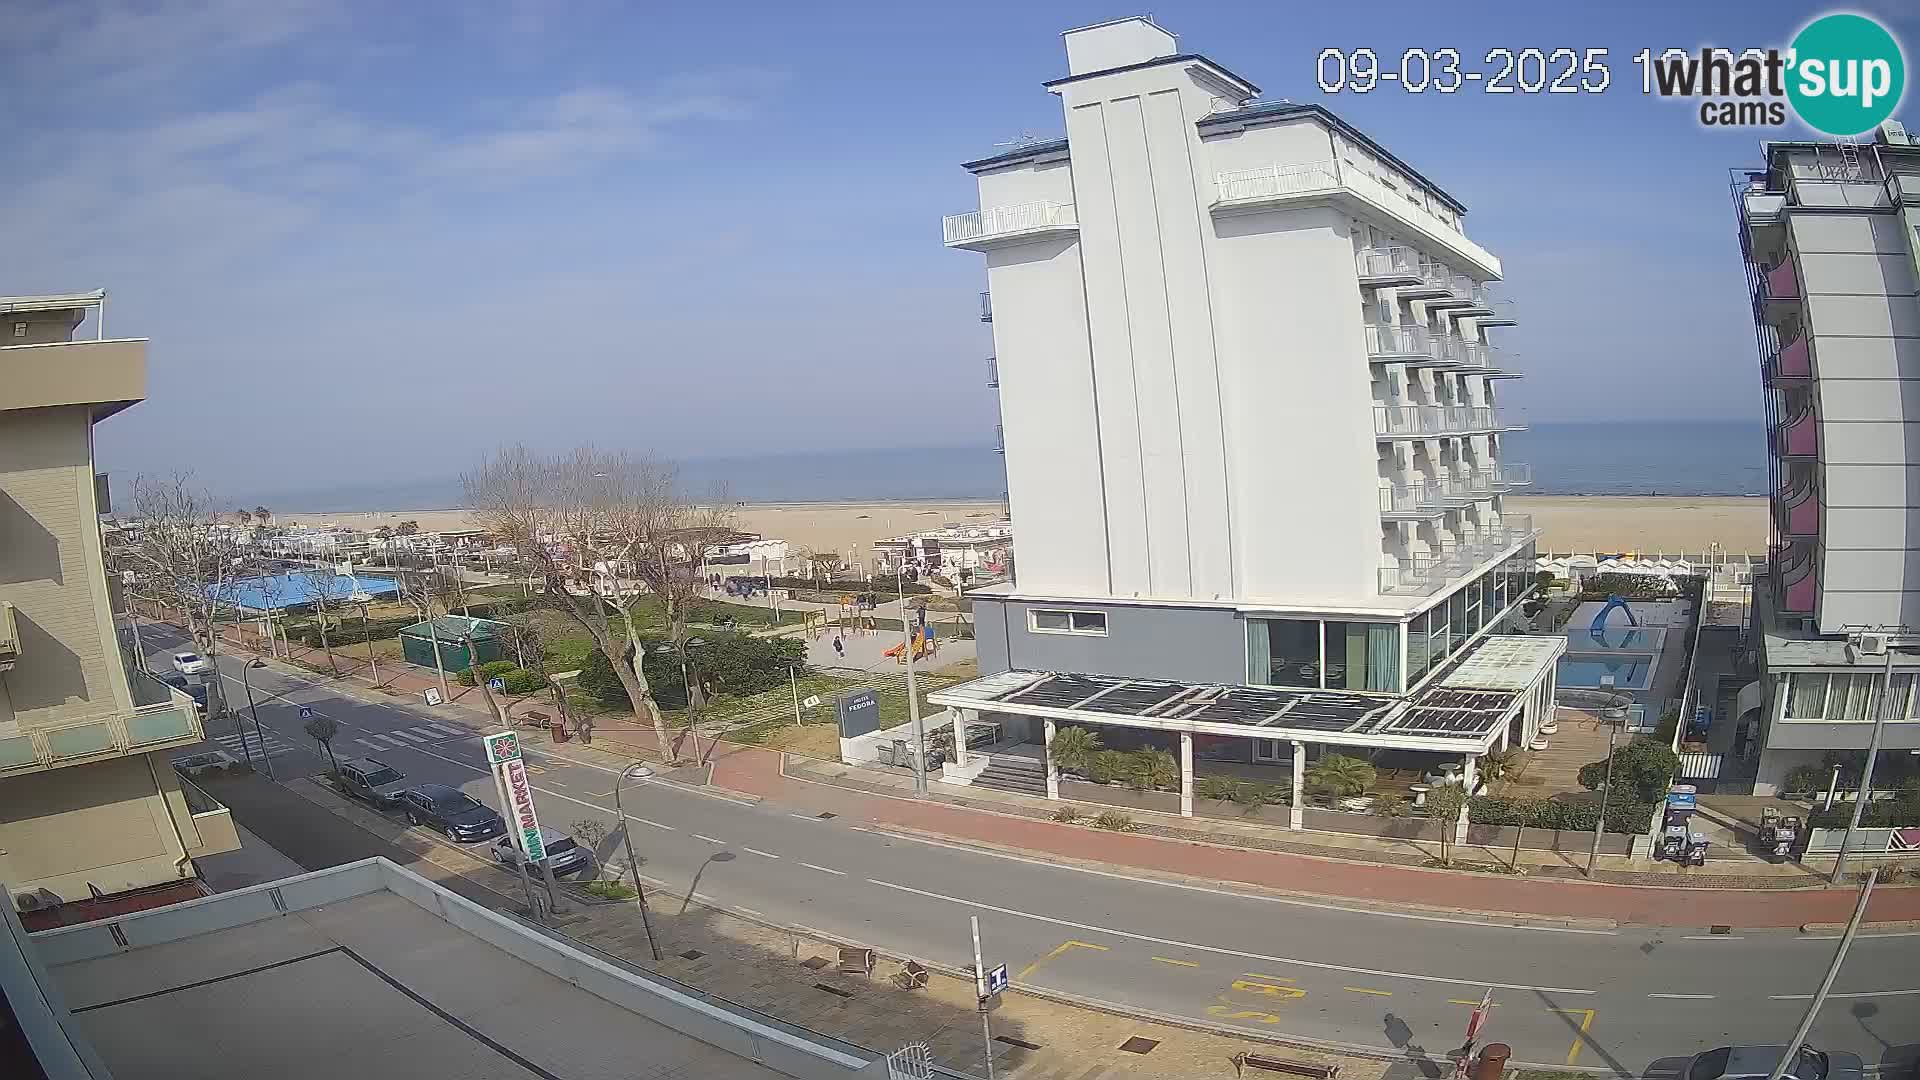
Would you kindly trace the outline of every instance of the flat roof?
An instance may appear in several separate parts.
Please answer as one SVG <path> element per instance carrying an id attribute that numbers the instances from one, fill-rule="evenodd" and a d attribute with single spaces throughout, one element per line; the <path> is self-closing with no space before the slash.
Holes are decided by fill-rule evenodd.
<path id="1" fill-rule="evenodd" d="M 1769 671 L 1797 669 L 1820 670 L 1859 668 L 1875 672 L 1882 671 L 1887 657 L 1850 651 L 1844 634 L 1827 635 L 1803 628 L 1796 617 L 1790 620 L 1776 611 L 1770 566 L 1755 568 L 1752 589 L 1753 624 L 1759 631 L 1765 668 Z M 1920 669 L 1920 656 L 1896 650 L 1893 658 L 1896 669 Z"/>
<path id="2" fill-rule="evenodd" d="M 1567 642 L 1564 637 L 1498 635 L 1487 638 L 1440 681 L 1440 686 L 1452 689 L 1523 690 L 1532 684 L 1542 670 L 1566 650 Z"/>
<path id="3" fill-rule="evenodd" d="M 100 305 L 104 302 L 107 293 L 103 288 L 88 292 L 34 295 L 0 296 L 0 313 L 6 313 L 68 310 Z"/>
<path id="4" fill-rule="evenodd" d="M 605 1076 L 657 1078 L 692 1076 L 759 1080 L 792 1075 L 671 1027 L 726 1024 L 729 1036 L 790 1067 L 800 1053 L 818 1076 L 850 1075 L 866 1061 L 749 1020 L 603 963 L 377 858 L 118 919 L 31 935 L 29 940 L 65 999 L 67 1031 L 84 1037 L 117 1075 L 332 1080 L 347 1071 L 360 1080 L 454 1076 L 484 1080 Z"/>
<path id="5" fill-rule="evenodd" d="M 1229 126 L 1275 122 L 1300 116 L 1312 117 L 1345 135 L 1404 172 L 1451 207 L 1456 213 L 1468 213 L 1465 205 L 1423 174 L 1367 135 L 1323 106 L 1281 101 L 1254 103 L 1237 108 L 1214 113 L 1195 122 L 1203 134 L 1209 129 Z"/>
<path id="6" fill-rule="evenodd" d="M 1565 646 L 1559 638 L 1522 638 L 1546 644 L 1526 650 L 1524 661 L 1509 657 L 1506 677 L 1516 679 L 1527 663 L 1532 676 L 1512 690 L 1431 686 L 1409 698 L 1349 691 L 1196 683 L 1095 674 L 1010 670 L 930 693 L 928 701 L 944 706 L 1100 724 L 1330 744 L 1465 753 L 1484 752 L 1523 703 L 1526 689 L 1537 683 Z M 1510 640 L 1499 636 L 1487 638 L 1459 666 L 1471 660 L 1486 645 Z"/>

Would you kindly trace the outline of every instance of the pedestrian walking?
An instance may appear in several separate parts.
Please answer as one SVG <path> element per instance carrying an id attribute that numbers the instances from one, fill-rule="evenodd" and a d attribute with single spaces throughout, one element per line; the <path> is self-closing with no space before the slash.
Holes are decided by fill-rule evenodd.
<path id="1" fill-rule="evenodd" d="M 844 658 L 845 648 L 843 639 L 837 634 L 832 643 L 832 644 L 838 658 Z"/>

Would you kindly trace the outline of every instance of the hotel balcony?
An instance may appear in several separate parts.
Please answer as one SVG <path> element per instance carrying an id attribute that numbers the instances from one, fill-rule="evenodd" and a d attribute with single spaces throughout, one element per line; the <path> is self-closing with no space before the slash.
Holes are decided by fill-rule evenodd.
<path id="1" fill-rule="evenodd" d="M 1432 336 L 1426 328 L 1418 325 L 1397 325 L 1369 323 L 1364 326 L 1367 353 L 1373 362 L 1405 363 L 1419 366 L 1432 363 Z"/>
<path id="2" fill-rule="evenodd" d="M 1772 568 L 1771 573 L 1779 583 L 1778 594 L 1779 609 L 1786 613 L 1810 615 L 1814 612 L 1818 598 L 1818 579 L 1814 571 L 1813 544 L 1790 541 L 1780 547 L 1770 561 Z"/>
<path id="3" fill-rule="evenodd" d="M 988 357 L 985 362 L 987 371 L 986 384 L 987 388 L 996 389 L 1000 386 L 997 367 L 997 357 Z"/>
<path id="4" fill-rule="evenodd" d="M 241 849 L 241 844 L 229 809 L 183 775 L 179 780 L 180 788 L 188 808 L 193 836 L 183 835 L 189 857 L 200 858 Z"/>
<path id="5" fill-rule="evenodd" d="M 1820 522 L 1819 501 L 1809 485 L 1792 493 L 1779 495 L 1772 501 L 1775 523 L 1779 535 L 1783 538 L 1813 540 L 1818 539 Z"/>
<path id="6" fill-rule="evenodd" d="M 1498 493 L 1532 485 L 1533 479 L 1530 463 L 1500 464 L 1486 471 L 1492 490 Z"/>
<path id="7" fill-rule="evenodd" d="M 1445 498 L 1446 484 L 1440 481 L 1427 481 L 1419 483 L 1403 485 L 1382 483 L 1380 490 L 1380 511 L 1384 521 L 1428 520 L 1443 517 L 1450 507 Z"/>
<path id="8" fill-rule="evenodd" d="M 1493 433 L 1523 429 L 1524 425 L 1505 418 L 1495 408 L 1487 406 L 1413 406 L 1375 406 L 1374 413 L 1376 436 L 1381 439 L 1420 438 Z"/>
<path id="9" fill-rule="evenodd" d="M 1212 209 L 1217 213 L 1332 202 L 1383 223 L 1405 229 L 1429 244 L 1469 263 L 1485 277 L 1497 278 L 1503 275 L 1499 258 L 1466 237 L 1460 229 L 1410 201 L 1403 192 L 1393 190 L 1366 172 L 1334 158 L 1306 162 L 1277 164 L 1261 168 L 1221 172 L 1216 175 L 1216 197 Z"/>
<path id="10" fill-rule="evenodd" d="M 1763 363 L 1764 384 L 1770 388 L 1806 384 L 1811 378 L 1811 360 L 1809 343 L 1804 334 L 1791 343 L 1780 348 Z"/>
<path id="11" fill-rule="evenodd" d="M 1078 236 L 1078 224 L 1074 203 L 1035 202 L 985 209 L 946 217 L 943 222 L 944 242 L 947 247 L 983 252 L 1009 245 L 1060 236 Z"/>
<path id="12" fill-rule="evenodd" d="M 1464 507 L 1478 501 L 1490 499 L 1497 493 L 1492 484 L 1490 475 L 1483 470 L 1461 469 L 1450 478 L 1448 489 L 1448 498 L 1453 505 Z"/>
<path id="13" fill-rule="evenodd" d="M 979 293 L 980 307 L 980 321 L 990 324 L 993 320 L 993 315 L 990 291 L 983 290 Z"/>
<path id="14" fill-rule="evenodd" d="M 1366 288 L 1401 287 L 1419 285 L 1424 279 L 1421 269 L 1422 258 L 1417 250 L 1406 246 L 1368 247 L 1355 253 L 1359 284 Z"/>
<path id="15" fill-rule="evenodd" d="M 1430 595 L 1477 572 L 1487 563 L 1536 537 L 1529 515 L 1505 515 L 1502 520 L 1479 534 L 1462 540 L 1444 540 L 1436 550 L 1400 556 L 1396 567 L 1379 569 L 1378 584 L 1381 593 L 1392 595 Z"/>
<path id="16" fill-rule="evenodd" d="M 48 770 L 108 758 L 175 748 L 199 742 L 205 737 L 193 698 L 137 671 L 129 679 L 135 706 L 130 713 L 53 725 L 29 727 L 12 736 L 0 737 L 0 776 Z"/>
<path id="17" fill-rule="evenodd" d="M 1760 273 L 1755 296 L 1756 309 L 1764 320 L 1775 324 L 1797 309 L 1803 298 L 1803 291 L 1792 259 L 1789 255 L 1777 265 Z"/>
<path id="18" fill-rule="evenodd" d="M 1818 458 L 1818 422 L 1813 409 L 1809 406 L 1793 418 L 1784 422 L 1774 434 L 1776 455 L 1784 460 Z"/>

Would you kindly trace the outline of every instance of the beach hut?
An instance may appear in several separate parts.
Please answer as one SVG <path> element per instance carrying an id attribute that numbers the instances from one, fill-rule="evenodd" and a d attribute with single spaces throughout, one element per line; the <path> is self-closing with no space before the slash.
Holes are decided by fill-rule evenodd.
<path id="1" fill-rule="evenodd" d="M 407 662 L 432 669 L 435 663 L 434 637 L 438 636 L 440 657 L 448 672 L 457 672 L 501 658 L 504 650 L 498 629 L 502 624 L 489 620 L 450 615 L 409 625 L 400 632 L 403 655 Z"/>

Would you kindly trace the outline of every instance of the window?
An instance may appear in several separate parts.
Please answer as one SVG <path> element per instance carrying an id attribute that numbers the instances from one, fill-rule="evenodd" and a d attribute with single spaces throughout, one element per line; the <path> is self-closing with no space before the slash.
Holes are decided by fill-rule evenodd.
<path id="1" fill-rule="evenodd" d="M 1821 674 L 1792 674 L 1789 678 L 1788 698 L 1785 713 L 1786 718 L 1801 719 L 1821 719 L 1828 683 L 1828 676 Z"/>
<path id="2" fill-rule="evenodd" d="M 1877 679 L 1873 674 L 1837 674 L 1830 676 L 1824 720 L 1863 722 L 1874 718 Z"/>
<path id="3" fill-rule="evenodd" d="M 1321 663 L 1320 646 L 1320 626 L 1317 620 L 1259 620 L 1265 623 L 1269 658 L 1267 685 L 1319 688 Z"/>
<path id="4" fill-rule="evenodd" d="M 27 336 L 28 332 L 29 324 L 25 322 L 15 322 L 12 327 L 12 336 L 15 338 L 23 338 Z"/>
<path id="5" fill-rule="evenodd" d="M 1382 623 L 1326 621 L 1324 625 L 1325 688 L 1396 693 L 1400 690 L 1399 623 Z"/>
<path id="6" fill-rule="evenodd" d="M 1107 635 L 1107 618 L 1105 613 L 1097 611 L 1056 609 L 1030 609 L 1028 614 L 1030 631 L 1041 633 L 1058 633 L 1103 636 Z"/>

